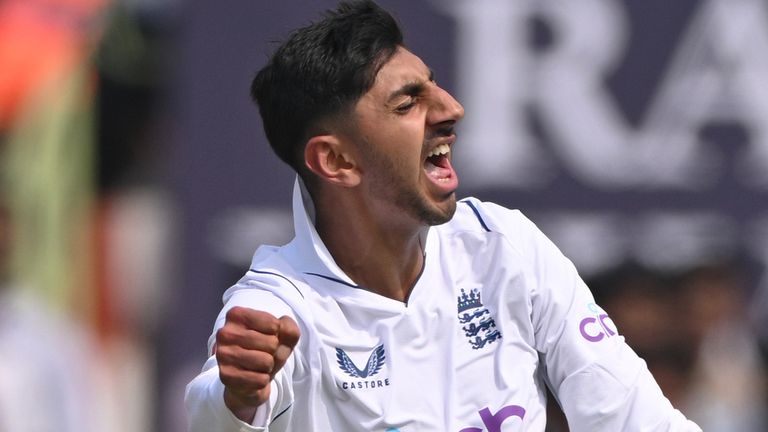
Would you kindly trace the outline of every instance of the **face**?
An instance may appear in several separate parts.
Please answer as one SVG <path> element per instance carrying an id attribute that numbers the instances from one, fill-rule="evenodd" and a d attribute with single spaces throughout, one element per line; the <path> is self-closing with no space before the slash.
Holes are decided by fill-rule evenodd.
<path id="1" fill-rule="evenodd" d="M 451 149 L 456 139 L 453 128 L 464 115 L 463 107 L 448 93 L 436 84 L 428 67 L 416 56 L 404 48 L 399 48 L 395 54 L 380 70 L 371 89 L 355 105 L 355 125 L 353 135 L 358 151 L 362 183 L 377 213 L 393 216 L 402 215 L 421 224 L 436 225 L 448 222 L 455 212 L 458 178 L 451 164 Z"/>

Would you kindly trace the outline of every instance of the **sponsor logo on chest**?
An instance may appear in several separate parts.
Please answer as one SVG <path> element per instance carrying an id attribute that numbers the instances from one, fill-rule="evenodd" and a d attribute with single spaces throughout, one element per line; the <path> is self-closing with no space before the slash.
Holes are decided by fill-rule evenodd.
<path id="1" fill-rule="evenodd" d="M 367 361 L 361 369 L 343 349 L 336 347 L 336 356 L 337 364 L 342 371 L 354 380 L 344 380 L 339 383 L 340 387 L 344 390 L 367 389 L 386 387 L 390 385 L 390 381 L 388 377 L 383 377 L 379 374 L 386 363 L 386 353 L 383 343 L 373 349 L 369 355 Z"/>
<path id="2" fill-rule="evenodd" d="M 506 420 L 510 419 L 509 424 L 514 422 L 513 418 L 517 418 L 518 422 L 522 422 L 525 417 L 526 411 L 523 407 L 515 405 L 508 405 L 501 408 L 498 412 L 494 413 L 487 407 L 481 409 L 478 413 L 482 421 L 485 428 L 473 427 L 463 428 L 458 432 L 502 432 L 502 425 Z M 385 430 L 384 432 L 405 432 L 397 428 L 392 427 Z"/>

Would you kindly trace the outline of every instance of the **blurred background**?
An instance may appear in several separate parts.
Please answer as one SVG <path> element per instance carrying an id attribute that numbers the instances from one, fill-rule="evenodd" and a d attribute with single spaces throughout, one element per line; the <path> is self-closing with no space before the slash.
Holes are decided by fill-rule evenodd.
<path id="1" fill-rule="evenodd" d="M 205 345 L 226 288 L 246 270 L 253 250 L 261 243 L 279 244 L 291 239 L 290 197 L 293 175 L 269 150 L 248 93 L 250 79 L 289 30 L 309 22 L 335 1 L 67 0 L 0 0 L 0 432 L 52 431 L 103 432 L 184 431 L 183 390 L 205 361 Z M 766 369 L 768 361 L 768 4 L 763 0 L 379 0 L 403 23 L 407 45 L 436 71 L 437 80 L 464 104 L 467 113 L 454 154 L 463 196 L 472 195 L 525 211 L 572 259 L 631 346 L 640 353 L 672 402 L 707 431 L 768 431 Z M 549 431 L 568 431 L 555 406 Z"/>

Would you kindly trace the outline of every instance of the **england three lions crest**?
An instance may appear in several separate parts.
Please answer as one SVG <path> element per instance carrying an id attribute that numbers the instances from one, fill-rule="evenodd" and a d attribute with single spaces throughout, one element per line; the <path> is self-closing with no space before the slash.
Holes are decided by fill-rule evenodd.
<path id="1" fill-rule="evenodd" d="M 468 294 L 461 288 L 461 295 L 457 297 L 458 318 L 466 337 L 473 349 L 480 349 L 502 337 L 501 333 L 496 327 L 495 321 L 491 316 L 489 310 L 483 306 L 480 290 L 473 288 Z"/>

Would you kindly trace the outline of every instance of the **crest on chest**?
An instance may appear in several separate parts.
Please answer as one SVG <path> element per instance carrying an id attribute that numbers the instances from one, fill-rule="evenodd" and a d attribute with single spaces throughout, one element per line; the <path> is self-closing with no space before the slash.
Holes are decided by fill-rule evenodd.
<path id="1" fill-rule="evenodd" d="M 489 311 L 482 303 L 482 296 L 480 290 L 476 288 L 472 288 L 468 293 L 462 288 L 461 293 L 457 298 L 457 304 L 458 318 L 465 336 L 473 349 L 478 350 L 483 348 L 501 338 L 502 334 L 498 329 L 494 320 Z"/>

